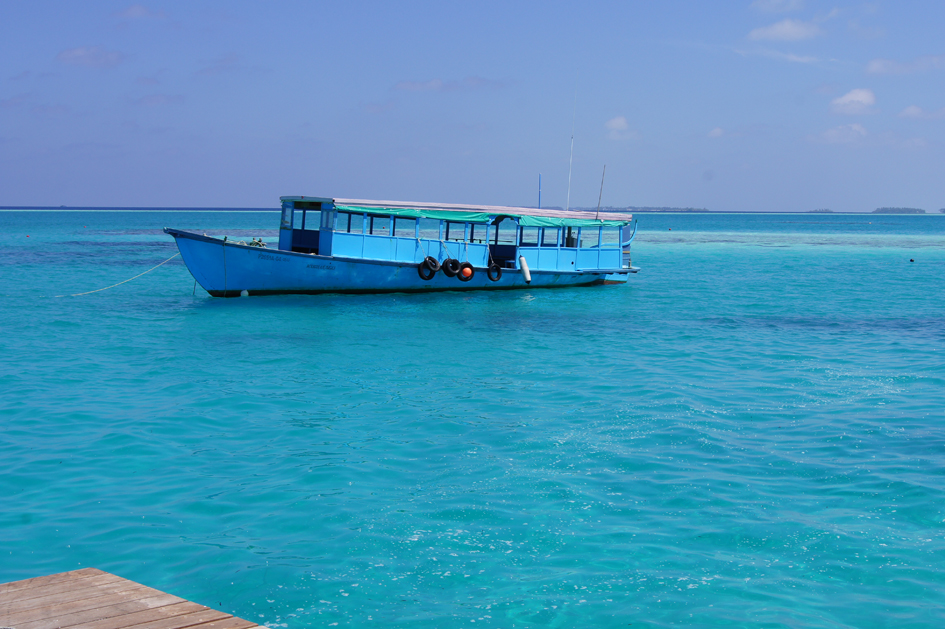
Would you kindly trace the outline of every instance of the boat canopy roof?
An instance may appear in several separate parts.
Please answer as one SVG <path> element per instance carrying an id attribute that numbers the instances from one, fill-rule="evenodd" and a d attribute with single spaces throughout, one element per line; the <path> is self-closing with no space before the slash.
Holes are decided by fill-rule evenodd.
<path id="1" fill-rule="evenodd" d="M 632 214 L 617 212 L 601 212 L 597 214 L 581 210 L 565 210 L 457 204 L 423 203 L 353 199 L 334 199 L 318 197 L 296 196 L 281 197 L 281 201 L 309 201 L 327 203 L 333 203 L 337 210 L 364 213 L 373 213 L 414 218 L 426 218 L 461 222 L 490 223 L 500 217 L 509 217 L 517 219 L 520 225 L 539 227 L 574 226 L 578 227 L 617 226 L 628 225 L 632 220 Z"/>

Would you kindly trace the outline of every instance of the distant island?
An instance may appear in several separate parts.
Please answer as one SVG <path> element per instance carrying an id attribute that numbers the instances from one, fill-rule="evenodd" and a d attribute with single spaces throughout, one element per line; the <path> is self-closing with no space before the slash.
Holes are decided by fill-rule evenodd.
<path id="1" fill-rule="evenodd" d="M 871 213 L 878 214 L 926 214 L 925 210 L 916 208 L 894 207 L 883 207 L 875 210 Z"/>
<path id="2" fill-rule="evenodd" d="M 813 210 L 810 210 L 806 213 L 833 213 L 833 210 L 827 209 L 817 209 Z"/>

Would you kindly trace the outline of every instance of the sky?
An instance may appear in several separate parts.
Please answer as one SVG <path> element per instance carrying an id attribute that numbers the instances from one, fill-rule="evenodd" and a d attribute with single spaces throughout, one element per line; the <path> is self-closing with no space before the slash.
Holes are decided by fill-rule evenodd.
<path id="1" fill-rule="evenodd" d="M 811 0 L 564 2 L 186 2 L 61 2 L 0 0 L 0 205 L 277 207 L 279 196 L 296 195 L 525 206 L 537 205 L 540 174 L 542 206 L 609 206 L 697 207 L 718 211 L 871 211 L 879 207 L 945 208 L 945 37 L 945 2 L 935 1 L 834 3 Z M 573 161 L 569 196 L 569 160 L 573 129 Z"/>

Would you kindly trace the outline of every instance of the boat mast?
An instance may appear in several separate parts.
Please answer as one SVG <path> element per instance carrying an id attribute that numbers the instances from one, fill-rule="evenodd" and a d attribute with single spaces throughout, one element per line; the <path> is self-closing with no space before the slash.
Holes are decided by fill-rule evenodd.
<path id="1" fill-rule="evenodd" d="M 602 176 L 601 188 L 600 189 L 598 206 L 597 207 L 597 211 L 595 215 L 595 220 L 599 218 L 599 213 L 602 195 L 602 190 L 604 181 L 604 177 L 606 172 L 606 165 L 604 165 Z"/>
<path id="2" fill-rule="evenodd" d="M 569 160 L 569 168 L 568 187 L 566 211 L 569 210 L 572 167 L 573 161 L 573 149 L 574 129 L 576 117 L 576 106 L 577 88 L 575 92 L 572 122 L 572 127 L 571 142 Z"/>

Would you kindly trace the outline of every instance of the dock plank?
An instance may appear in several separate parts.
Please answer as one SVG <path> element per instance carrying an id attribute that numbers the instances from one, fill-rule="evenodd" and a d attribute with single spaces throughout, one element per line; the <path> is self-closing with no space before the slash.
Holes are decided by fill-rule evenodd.
<path id="1" fill-rule="evenodd" d="M 150 609 L 130 611 L 120 606 L 114 606 L 110 608 L 98 608 L 74 613 L 53 618 L 48 618 L 27 622 L 22 622 L 16 625 L 15 629 L 46 629 L 83 627 L 90 626 L 100 623 L 107 625 L 113 622 L 115 618 L 128 618 L 124 626 L 128 627 L 157 619 L 162 619 L 194 613 L 213 611 L 206 607 L 189 601 L 185 601 Z"/>
<path id="2" fill-rule="evenodd" d="M 197 629 L 247 629 L 260 626 L 255 623 L 236 617 L 231 617 L 231 618 L 199 625 Z"/>
<path id="3" fill-rule="evenodd" d="M 29 599 L 11 601 L 0 604 L 0 615 L 8 614 L 12 615 L 21 612 L 79 601 L 91 601 L 102 598 L 117 598 L 116 600 L 131 600 L 153 596 L 162 592 L 125 580 L 101 585 L 94 588 L 85 588 L 67 591 Z"/>
<path id="4" fill-rule="evenodd" d="M 69 624 L 67 629 L 180 629 L 233 618 L 230 614 L 207 608 L 200 609 L 183 613 L 177 613 L 181 610 L 177 604 L 154 609 L 77 624 Z M 189 602 L 179 605 L 197 605 Z"/>
<path id="5" fill-rule="evenodd" d="M 73 579 L 41 584 L 30 587 L 4 592 L 0 591 L 0 610 L 3 604 L 16 601 L 23 601 L 73 591 L 79 591 L 83 589 L 94 589 L 102 585 L 128 581 L 117 576 L 105 573 L 101 575 L 91 575 L 81 579 Z"/>
<path id="6" fill-rule="evenodd" d="M 132 600 L 115 604 L 115 599 L 107 596 L 79 601 L 74 601 L 42 608 L 36 608 L 15 614 L 4 615 L 0 613 L 0 626 L 11 626 L 15 628 L 18 623 L 28 621 L 59 618 L 78 612 L 96 610 L 104 617 L 155 608 L 179 602 L 184 600 L 171 595 L 163 594 L 149 598 Z"/>
<path id="7" fill-rule="evenodd" d="M 94 568 L 84 569 L 0 584 L 0 626 L 20 629 L 248 629 L 258 624 L 183 599 Z"/>
<path id="8" fill-rule="evenodd" d="M 38 577 L 17 581 L 0 584 L 0 593 L 3 593 L 28 588 L 38 587 L 48 584 L 74 580 L 97 575 L 108 574 L 103 571 L 93 568 L 86 568 L 73 571 Z"/>

